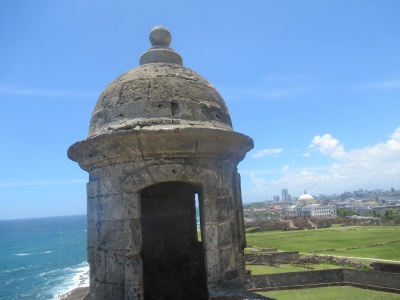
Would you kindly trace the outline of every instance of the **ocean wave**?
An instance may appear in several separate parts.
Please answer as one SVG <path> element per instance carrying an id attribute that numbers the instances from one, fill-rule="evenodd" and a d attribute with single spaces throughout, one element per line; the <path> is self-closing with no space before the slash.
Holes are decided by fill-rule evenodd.
<path id="1" fill-rule="evenodd" d="M 52 290 L 53 299 L 61 299 L 62 295 L 76 288 L 81 287 L 89 287 L 89 266 L 87 262 L 83 262 L 72 268 L 64 268 L 65 276 L 63 276 L 63 282 Z"/>
<path id="2" fill-rule="evenodd" d="M 18 253 L 13 255 L 17 256 L 27 256 L 35 254 L 33 253 Z"/>
<path id="3" fill-rule="evenodd" d="M 20 267 L 13 269 L 4 270 L 3 273 L 10 273 L 22 270 L 28 269 L 28 268 L 24 266 L 25 267 Z"/>
<path id="4" fill-rule="evenodd" d="M 44 254 L 48 254 L 52 252 L 53 251 L 45 251 L 40 253 Z"/>

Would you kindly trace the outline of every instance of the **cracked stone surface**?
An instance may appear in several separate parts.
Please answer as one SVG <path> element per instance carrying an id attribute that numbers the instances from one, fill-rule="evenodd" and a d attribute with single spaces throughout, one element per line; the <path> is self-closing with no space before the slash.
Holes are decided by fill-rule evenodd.
<path id="1" fill-rule="evenodd" d="M 195 72 L 180 65 L 160 63 L 153 63 L 140 66 L 125 73 L 112 82 L 101 94 L 92 114 L 89 133 L 89 138 L 106 133 L 117 131 L 152 129 L 169 129 L 186 127 L 193 128 L 212 128 L 233 131 L 230 116 L 224 101 L 216 89 L 204 78 Z"/>

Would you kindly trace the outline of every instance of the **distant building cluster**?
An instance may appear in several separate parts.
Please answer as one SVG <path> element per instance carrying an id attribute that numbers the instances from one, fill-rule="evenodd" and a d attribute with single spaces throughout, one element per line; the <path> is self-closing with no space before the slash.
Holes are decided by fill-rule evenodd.
<path id="1" fill-rule="evenodd" d="M 338 214 L 338 209 L 345 209 L 355 214 L 370 214 L 374 211 L 384 211 L 390 209 L 396 208 L 400 209 L 400 191 L 393 188 L 386 190 L 378 189 L 371 191 L 360 189 L 353 192 L 345 192 L 341 194 L 312 196 L 306 192 L 298 197 L 291 197 L 287 188 L 281 190 L 281 197 L 276 195 L 272 200 L 268 200 L 264 202 L 257 202 L 250 205 L 245 205 L 244 210 L 245 218 L 249 220 L 264 220 L 277 219 L 289 217 L 318 217 L 325 218 L 336 217 Z"/>
<path id="2" fill-rule="evenodd" d="M 304 194 L 299 197 L 296 204 L 286 207 L 286 215 L 289 217 L 337 217 L 336 205 L 328 204 L 318 204 L 315 199 L 312 195 L 308 194 L 304 190 Z"/>

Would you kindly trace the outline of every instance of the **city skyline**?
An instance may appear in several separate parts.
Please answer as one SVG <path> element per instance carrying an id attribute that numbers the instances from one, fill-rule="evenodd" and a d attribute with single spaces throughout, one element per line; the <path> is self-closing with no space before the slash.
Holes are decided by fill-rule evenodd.
<path id="1" fill-rule="evenodd" d="M 311 190 L 310 194 L 306 189 L 302 194 L 296 195 L 290 195 L 288 189 L 282 189 L 281 191 L 283 195 L 284 191 L 288 194 L 290 199 L 289 202 L 293 200 L 294 199 L 295 200 L 304 194 L 308 194 L 316 198 L 316 199 L 325 198 L 331 198 L 347 196 L 353 195 L 355 194 L 356 196 L 361 195 L 365 195 L 365 193 L 369 196 L 375 194 L 381 195 L 384 194 L 400 195 L 400 190 L 397 190 L 393 188 L 387 189 L 380 189 L 380 188 L 372 190 L 364 189 L 358 189 L 351 191 L 343 191 L 331 194 L 323 194 L 325 193 L 317 194 L 313 194 Z M 265 201 L 269 201 L 273 200 L 275 202 L 285 202 L 282 195 L 282 197 L 275 195 L 270 199 L 265 199 Z M 278 199 L 278 201 L 275 200 Z"/>
<path id="2" fill-rule="evenodd" d="M 45 0 L 38 3 L 2 2 L 0 6 L 0 32 L 3 42 L 0 52 L 0 153 L 1 161 L 0 184 L 0 219 L 82 214 L 86 212 L 86 190 L 87 174 L 67 158 L 66 151 L 70 145 L 87 137 L 91 114 L 99 95 L 117 76 L 139 65 L 139 56 L 151 46 L 148 38 L 150 30 L 157 25 L 166 26 L 172 33 L 171 47 L 182 56 L 184 65 L 205 77 L 220 93 L 227 105 L 235 131 L 248 135 L 254 140 L 254 148 L 237 167 L 241 177 L 243 203 L 272 199 L 285 187 L 294 198 L 306 190 L 315 195 L 361 189 L 400 189 L 400 123 L 398 115 L 400 108 L 400 41 L 398 37 L 400 2 L 396 1 L 279 1 L 256 0 L 251 2 L 206 1 L 201 3 L 178 1 L 172 3 L 160 1 L 142 2 L 122 1 L 115 3 L 104 1 L 80 1 L 58 2 Z"/>

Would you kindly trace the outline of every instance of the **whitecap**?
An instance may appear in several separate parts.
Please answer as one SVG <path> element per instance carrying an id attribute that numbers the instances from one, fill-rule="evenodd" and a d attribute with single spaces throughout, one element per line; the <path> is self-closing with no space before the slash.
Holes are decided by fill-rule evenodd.
<path id="1" fill-rule="evenodd" d="M 70 291 L 79 287 L 89 287 L 89 266 L 87 262 L 83 262 L 72 268 L 71 267 L 63 269 L 66 273 L 63 277 L 63 283 L 58 286 L 52 290 L 53 299 L 60 299 L 61 295 L 62 295 Z"/>
<path id="2" fill-rule="evenodd" d="M 33 253 L 18 253 L 13 255 L 17 256 L 26 256 L 33 255 Z"/>
<path id="3" fill-rule="evenodd" d="M 53 251 L 45 251 L 40 253 L 44 254 L 48 254 L 52 252 Z"/>
<path id="4" fill-rule="evenodd" d="M 10 273 L 15 272 L 21 270 L 27 269 L 25 266 L 24 267 L 20 267 L 13 269 L 9 269 L 2 272 L 6 273 Z"/>

